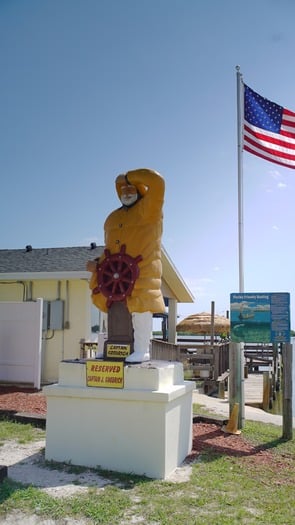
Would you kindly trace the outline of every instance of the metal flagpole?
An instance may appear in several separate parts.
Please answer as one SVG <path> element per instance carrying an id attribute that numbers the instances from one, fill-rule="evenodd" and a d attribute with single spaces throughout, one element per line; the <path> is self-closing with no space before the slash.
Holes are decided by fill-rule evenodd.
<path id="1" fill-rule="evenodd" d="M 237 118 L 238 174 L 238 217 L 239 271 L 239 292 L 244 293 L 244 279 L 243 256 L 243 169 L 242 161 L 243 141 L 243 130 L 242 125 L 243 123 L 244 93 L 242 81 L 242 76 L 240 72 L 240 67 L 236 65 L 237 85 Z M 229 398 L 230 418 L 232 414 L 235 404 L 239 404 L 238 427 L 241 430 L 244 426 L 245 415 L 244 398 L 244 358 L 243 343 L 235 343 L 231 342 L 229 351 L 230 379 Z"/>
<path id="2" fill-rule="evenodd" d="M 240 72 L 240 67 L 236 65 L 237 85 L 237 142 L 238 164 L 238 217 L 239 249 L 239 292 L 243 294 L 244 290 L 244 232 L 243 209 L 243 165 L 242 161 L 243 141 L 243 128 L 244 92 L 242 82 L 242 75 Z"/>

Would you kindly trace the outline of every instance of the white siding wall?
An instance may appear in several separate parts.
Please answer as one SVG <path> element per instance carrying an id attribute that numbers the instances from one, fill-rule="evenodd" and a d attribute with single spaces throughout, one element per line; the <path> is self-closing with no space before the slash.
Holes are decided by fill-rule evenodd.
<path id="1" fill-rule="evenodd" d="M 0 302 L 0 381 L 8 383 L 24 383 L 32 385 L 39 390 L 40 386 L 41 355 L 42 321 L 42 299 L 39 299 L 35 302 Z"/>
<path id="2" fill-rule="evenodd" d="M 67 281 L 64 280 L 60 281 L 52 280 L 34 281 L 31 287 L 32 295 L 31 299 L 35 300 L 40 297 L 48 301 L 54 301 L 58 299 L 64 301 L 64 320 L 68 327 L 61 330 L 50 330 L 42 332 L 41 383 L 50 383 L 58 381 L 58 370 L 60 361 L 64 359 L 72 359 L 80 357 L 80 339 L 90 339 L 91 329 L 91 301 L 88 281 L 80 279 Z M 23 297 L 23 285 L 14 283 L 16 284 L 5 284 L 0 286 L 0 301 L 21 301 Z"/>

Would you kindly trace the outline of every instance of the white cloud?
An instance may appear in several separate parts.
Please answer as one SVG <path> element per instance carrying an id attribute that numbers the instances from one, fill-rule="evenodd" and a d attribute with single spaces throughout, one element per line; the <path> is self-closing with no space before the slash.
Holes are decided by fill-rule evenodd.
<path id="1" fill-rule="evenodd" d="M 284 180 L 284 176 L 277 170 L 271 170 L 267 173 L 269 173 L 270 178 L 274 180 L 277 184 L 276 183 L 276 188 L 281 189 L 285 189 L 287 186 L 286 182 Z M 273 192 L 273 187 L 266 186 L 266 192 L 269 193 Z"/>
<path id="2" fill-rule="evenodd" d="M 211 287 L 214 280 L 208 277 L 198 278 L 187 278 L 187 276 L 184 280 L 190 290 L 194 296 L 195 300 L 197 300 L 201 298 L 210 297 L 211 295 Z"/>
<path id="3" fill-rule="evenodd" d="M 277 186 L 279 189 L 283 189 L 287 187 L 287 184 L 282 182 L 279 182 L 277 185 Z"/>
<path id="4" fill-rule="evenodd" d="M 278 170 L 275 170 L 273 169 L 269 171 L 269 175 L 275 180 L 279 180 L 283 177 L 282 176 Z"/>

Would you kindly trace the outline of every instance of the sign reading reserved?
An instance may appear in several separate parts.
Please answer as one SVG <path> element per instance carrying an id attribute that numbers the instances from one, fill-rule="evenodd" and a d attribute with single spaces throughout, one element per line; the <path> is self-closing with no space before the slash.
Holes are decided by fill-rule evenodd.
<path id="1" fill-rule="evenodd" d="M 87 386 L 93 387 L 114 388 L 124 388 L 124 362 L 120 362 L 87 360 L 86 363 L 86 375 L 87 373 L 86 382 Z"/>

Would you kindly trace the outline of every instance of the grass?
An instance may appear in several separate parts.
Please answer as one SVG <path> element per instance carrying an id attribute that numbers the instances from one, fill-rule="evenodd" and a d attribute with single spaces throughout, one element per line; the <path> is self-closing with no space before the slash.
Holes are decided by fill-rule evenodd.
<path id="1" fill-rule="evenodd" d="M 36 428 L 29 424 L 24 424 L 12 422 L 8 420 L 0 420 L 0 445 L 2 445 L 5 441 L 10 440 L 15 440 L 22 444 L 28 443 L 33 441 L 37 441 L 41 439 L 45 438 L 45 431 L 41 429 Z"/>
<path id="2" fill-rule="evenodd" d="M 222 454 L 210 449 L 203 453 L 193 465 L 189 482 L 175 483 L 104 471 L 97 471 L 105 477 L 109 477 L 112 483 L 102 489 L 90 488 L 86 494 L 68 498 L 56 499 L 36 488 L 15 483 L 9 478 L 0 485 L 0 517 L 17 509 L 29 515 L 36 514 L 40 519 L 56 519 L 89 520 L 89 524 L 112 525 L 126 525 L 130 523 L 150 525 L 231 525 L 239 524 L 246 525 L 293 525 L 295 521 L 295 507 L 293 503 L 295 495 L 295 441 L 282 441 L 281 436 L 281 428 L 273 425 L 247 421 L 242 435 L 253 444 L 267 448 L 275 457 L 274 461 L 257 465 L 248 457 L 235 457 Z M 17 439 L 23 441 L 41 438 L 43 432 L 28 425 L 0 422 L 0 442 L 9 439 Z M 194 411 L 198 413 L 211 414 L 194 404 Z"/>

